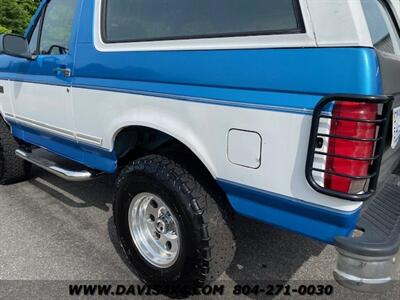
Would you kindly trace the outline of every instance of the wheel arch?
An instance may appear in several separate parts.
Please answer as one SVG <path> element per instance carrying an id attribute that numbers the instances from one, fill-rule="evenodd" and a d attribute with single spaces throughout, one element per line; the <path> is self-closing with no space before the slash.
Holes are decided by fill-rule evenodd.
<path id="1" fill-rule="evenodd" d="M 202 164 L 205 169 L 209 172 L 211 176 L 215 179 L 217 178 L 217 173 L 215 167 L 210 158 L 210 155 L 205 147 L 205 143 L 201 141 L 195 133 L 188 126 L 185 130 L 183 125 L 181 125 L 174 128 L 180 128 L 180 130 L 175 130 L 169 126 L 160 126 L 162 125 L 146 122 L 128 122 L 130 123 L 125 123 L 118 127 L 114 132 L 112 136 L 112 146 L 114 150 L 118 147 L 119 138 L 125 133 L 131 131 L 132 133 L 144 130 L 149 130 L 153 131 L 170 138 L 170 141 L 174 141 L 182 145 L 188 149 L 194 157 L 198 159 Z"/>
<path id="2" fill-rule="evenodd" d="M 173 160 L 178 163 L 196 177 L 197 179 L 210 195 L 213 195 L 220 205 L 232 214 L 233 209 L 226 193 L 218 183 L 216 173 L 211 161 L 207 161 L 207 157 L 208 153 L 197 151 L 193 144 L 187 142 L 187 139 L 181 139 L 174 135 L 169 133 L 170 131 L 163 129 L 157 129 L 161 127 L 139 125 L 135 124 L 122 127 L 116 132 L 113 138 L 114 152 L 118 146 L 121 137 L 126 138 L 132 137 L 134 139 L 144 131 L 151 131 L 169 138 L 166 142 L 155 149 L 140 153 L 136 153 L 132 156 L 128 156 L 123 165 L 130 163 L 133 160 L 139 159 L 141 157 L 153 154 L 161 155 Z M 124 133 L 128 134 L 124 137 Z"/>

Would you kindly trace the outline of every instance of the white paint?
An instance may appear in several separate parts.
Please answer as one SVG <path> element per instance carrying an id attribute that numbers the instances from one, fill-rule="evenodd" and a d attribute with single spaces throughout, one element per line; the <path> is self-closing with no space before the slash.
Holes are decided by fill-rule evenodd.
<path id="1" fill-rule="evenodd" d="M 353 46 L 359 46 L 372 47 L 372 43 L 368 31 L 366 31 L 366 23 L 360 0 L 307 0 L 314 27 L 314 31 L 318 47 L 330 47 Z"/>
<path id="2" fill-rule="evenodd" d="M 396 12 L 398 18 L 400 15 L 400 0 L 389 0 L 391 3 L 395 12 Z"/>
<path id="3" fill-rule="evenodd" d="M 169 99 L 124 93 L 77 88 L 72 90 L 76 129 L 80 133 L 101 138 L 106 149 L 111 150 L 117 133 L 127 126 L 144 126 L 156 129 L 171 135 L 189 147 L 204 164 L 215 178 L 219 178 L 275 193 L 299 199 L 304 201 L 345 211 L 352 211 L 360 207 L 361 203 L 342 200 L 318 193 L 309 186 L 305 177 L 305 167 L 311 123 L 311 116 L 291 113 L 252 109 Z M 232 128 L 243 129 L 259 133 L 265 144 L 262 148 L 262 165 L 257 169 L 247 168 L 233 164 L 227 159 L 227 134 Z"/>
<path id="4" fill-rule="evenodd" d="M 23 82 L 12 82 L 13 92 L 13 99 L 14 113 L 19 121 L 25 124 L 30 124 L 35 123 L 35 127 L 51 130 L 53 132 L 60 132 L 64 135 L 71 136 L 74 138 L 74 133 L 75 128 L 73 118 L 71 94 L 67 92 L 67 87 L 51 85 L 38 84 Z"/>
<path id="5" fill-rule="evenodd" d="M 66 110 L 62 112 L 47 104 L 51 101 L 58 102 L 50 95 L 58 95 L 62 88 L 40 84 L 26 84 L 32 92 L 24 111 L 21 98 L 15 101 L 18 105 L 19 113 L 24 113 L 24 116 L 17 114 L 14 119 L 21 123 L 72 139 L 78 135 L 89 137 L 85 142 L 94 144 L 94 139 L 102 142 L 102 148 L 112 152 L 116 135 L 123 129 L 129 126 L 144 126 L 159 130 L 170 135 L 183 143 L 203 162 L 214 178 L 218 178 L 327 207 L 343 211 L 353 211 L 361 206 L 361 202 L 351 202 L 321 194 L 310 187 L 305 178 L 305 168 L 312 117 L 308 115 L 202 103 L 169 99 L 151 96 L 78 88 L 71 89 L 72 104 L 74 113 L 68 120 L 64 119 L 60 120 L 60 114 L 69 114 L 72 110 Z M 262 164 L 257 170 L 233 164 L 228 160 L 227 153 L 228 142 L 227 135 L 232 128 L 243 129 L 259 133 L 263 141 L 269 141 L 267 145 L 263 145 L 261 150 Z M 61 101 L 58 109 L 70 106 Z M 42 98 L 45 93 L 49 96 L 45 99 Z M 32 108 L 36 102 L 36 109 Z M 65 128 L 72 125 L 72 129 Z"/>
<path id="6" fill-rule="evenodd" d="M 10 86 L 10 82 L 7 80 L 0 80 L 0 86 L 4 87 L 3 88 L 4 93 L 0 93 L 0 111 L 1 115 L 3 118 L 3 120 L 5 116 L 5 112 L 10 112 L 11 117 L 13 114 L 13 109 L 11 99 L 11 94 L 10 96 L 11 91 Z"/>
<path id="7" fill-rule="evenodd" d="M 25 117 L 18 115 L 14 115 L 11 119 L 21 124 L 26 126 L 35 128 L 40 130 L 49 132 L 53 134 L 59 135 L 69 139 L 75 139 L 75 135 L 73 131 L 65 129 L 48 124 L 38 121 Z"/>
<path id="8" fill-rule="evenodd" d="M 256 169 L 260 167 L 262 158 L 261 156 L 262 140 L 260 135 L 256 132 L 235 129 L 231 129 L 228 134 L 228 145 L 227 150 L 228 160 L 232 163 L 241 166 Z"/>
<path id="9" fill-rule="evenodd" d="M 355 29 L 359 42 L 360 46 L 363 46 L 372 47 L 373 44 L 370 33 L 367 20 L 366 19 L 362 3 L 363 0 L 357 1 L 351 0 L 353 1 L 349 1 L 349 8 L 353 17 Z"/>

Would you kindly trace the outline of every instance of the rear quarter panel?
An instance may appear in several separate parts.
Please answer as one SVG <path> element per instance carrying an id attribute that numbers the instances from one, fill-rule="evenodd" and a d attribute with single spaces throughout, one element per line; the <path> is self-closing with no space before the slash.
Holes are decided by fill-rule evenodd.
<path id="1" fill-rule="evenodd" d="M 133 48 L 124 50 L 98 49 L 94 43 L 99 27 L 90 28 L 91 24 L 95 24 L 96 1 L 84 1 L 76 50 L 73 86 L 73 98 L 77 132 L 101 139 L 104 149 L 112 150 L 115 136 L 122 128 L 132 125 L 148 126 L 166 132 L 186 144 L 204 162 L 214 177 L 308 202 L 345 211 L 355 211 L 361 203 L 352 203 L 319 194 L 308 185 L 305 178 L 305 164 L 312 112 L 315 106 L 325 95 L 334 93 L 361 94 L 382 94 L 377 55 L 372 48 L 318 48 L 260 49 L 137 51 Z M 253 131 L 261 134 L 263 142 L 261 167 L 257 169 L 244 168 L 231 164 L 227 158 L 227 134 L 233 128 Z"/>

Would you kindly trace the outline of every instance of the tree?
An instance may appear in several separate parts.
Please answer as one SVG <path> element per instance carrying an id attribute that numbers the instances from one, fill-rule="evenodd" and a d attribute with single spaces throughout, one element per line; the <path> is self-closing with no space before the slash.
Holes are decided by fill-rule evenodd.
<path id="1" fill-rule="evenodd" d="M 8 33 L 10 32 L 18 34 L 23 34 L 27 27 L 30 21 L 32 16 L 40 3 L 40 0 L 0 0 L 0 33 Z"/>
<path id="2" fill-rule="evenodd" d="M 11 30 L 7 29 L 9 28 L 3 27 L 1 24 L 0 27 L 0 34 L 5 33 L 11 33 Z"/>

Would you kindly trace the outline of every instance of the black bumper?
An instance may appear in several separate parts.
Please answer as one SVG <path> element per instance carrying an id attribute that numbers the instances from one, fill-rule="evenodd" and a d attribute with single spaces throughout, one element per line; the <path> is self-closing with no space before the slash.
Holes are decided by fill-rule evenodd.
<path id="1" fill-rule="evenodd" d="M 363 256 L 376 257 L 392 256 L 398 253 L 400 248 L 400 176 L 396 175 L 391 175 L 377 194 L 365 203 L 359 220 L 356 227 L 363 233 L 360 237 L 336 237 L 335 246 L 348 252 Z"/>
<path id="2" fill-rule="evenodd" d="M 334 276 L 339 283 L 349 288 L 366 292 L 375 292 L 384 291 L 392 284 L 394 279 L 398 276 L 397 272 L 400 265 L 400 176 L 396 175 L 391 175 L 376 195 L 365 203 L 359 220 L 357 226 L 361 235 L 346 237 L 337 237 L 335 242 L 338 252 L 337 266 L 334 272 Z"/>

